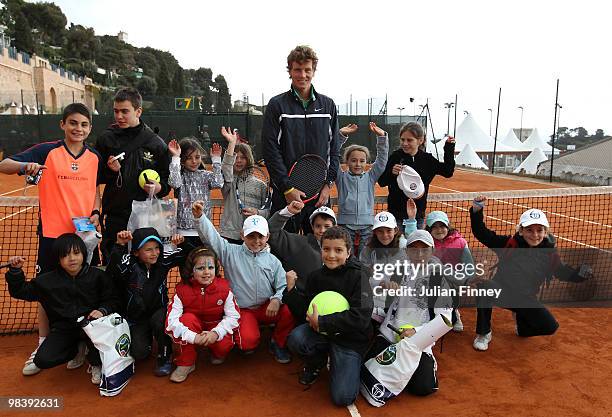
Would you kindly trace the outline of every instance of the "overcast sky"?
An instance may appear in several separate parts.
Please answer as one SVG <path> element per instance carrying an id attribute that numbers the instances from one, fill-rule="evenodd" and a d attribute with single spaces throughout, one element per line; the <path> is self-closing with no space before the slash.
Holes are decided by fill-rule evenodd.
<path id="1" fill-rule="evenodd" d="M 300 2 L 270 0 L 198 1 L 54 0 L 62 9 L 69 21 L 94 28 L 97 34 L 116 34 L 121 30 L 127 32 L 129 44 L 170 51 L 184 68 L 208 67 L 226 77 L 234 101 L 247 93 L 250 101 L 259 104 L 263 93 L 265 101 L 290 87 L 285 67 L 287 54 L 297 44 L 311 44 L 320 58 L 314 81 L 315 88 L 341 105 L 352 99 L 361 99 L 360 113 L 366 112 L 365 101 L 369 97 L 383 98 L 387 93 L 389 113 L 398 114 L 397 107 L 405 107 L 403 115 L 414 112 L 409 97 L 416 97 L 415 108 L 429 99 L 436 136 L 446 133 L 446 112 L 443 106 L 458 94 L 458 124 L 463 118 L 463 110 L 469 111 L 485 132 L 489 131 L 489 108 L 493 108 L 493 131 L 494 135 L 498 89 L 502 88 L 498 138 L 502 139 L 510 128 L 520 126 L 520 106 L 524 106 L 523 127 L 536 127 L 545 135 L 552 135 L 556 79 L 560 77 L 561 126 L 583 126 L 593 133 L 597 127 L 612 135 L 612 87 L 610 57 L 609 14 L 604 1 L 444 1 L 426 0 L 419 2 L 390 0 L 364 1 L 315 0 Z"/>

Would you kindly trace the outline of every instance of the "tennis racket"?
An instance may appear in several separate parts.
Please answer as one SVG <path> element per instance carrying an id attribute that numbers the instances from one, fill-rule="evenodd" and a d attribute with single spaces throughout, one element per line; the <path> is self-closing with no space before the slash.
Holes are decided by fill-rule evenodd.
<path id="1" fill-rule="evenodd" d="M 294 163 L 289 172 L 289 185 L 303 192 L 305 195 L 301 202 L 306 203 L 317 198 L 325 182 L 327 175 L 328 166 L 325 160 L 318 155 L 310 154 L 304 155 Z"/>
<path id="2" fill-rule="evenodd" d="M 257 166 L 248 166 L 237 176 L 236 185 L 236 196 L 240 210 L 250 207 L 260 209 L 264 209 L 268 206 L 271 199 L 270 177 L 264 170 Z"/>

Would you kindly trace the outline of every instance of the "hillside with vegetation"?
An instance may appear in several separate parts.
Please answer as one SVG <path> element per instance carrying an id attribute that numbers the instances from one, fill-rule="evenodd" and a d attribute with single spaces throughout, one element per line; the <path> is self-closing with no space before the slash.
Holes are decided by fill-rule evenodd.
<path id="1" fill-rule="evenodd" d="M 150 47 L 139 48 L 120 40 L 118 36 L 96 35 L 94 29 L 68 22 L 60 7 L 52 3 L 29 3 L 22 0 L 0 0 L 0 24 L 6 27 L 13 46 L 20 51 L 41 56 L 53 63 L 82 76 L 87 76 L 103 87 L 98 101 L 104 103 L 116 88 L 122 86 L 132 86 L 138 88 L 149 103 L 149 108 L 155 110 L 167 110 L 174 109 L 174 97 L 194 96 L 199 98 L 203 112 L 224 112 L 231 109 L 231 97 L 224 75 L 218 74 L 213 79 L 213 72 L 211 68 L 184 69 L 170 52 L 163 51 Z"/>

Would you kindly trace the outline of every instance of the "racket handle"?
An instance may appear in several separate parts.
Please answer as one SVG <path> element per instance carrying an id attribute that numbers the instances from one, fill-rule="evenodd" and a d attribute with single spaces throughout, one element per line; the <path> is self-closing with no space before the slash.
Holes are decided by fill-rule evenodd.
<path id="1" fill-rule="evenodd" d="M 396 327 L 394 326 L 390 323 L 388 323 L 387 326 L 388 328 L 397 334 L 400 335 L 402 334 L 402 331 Z"/>

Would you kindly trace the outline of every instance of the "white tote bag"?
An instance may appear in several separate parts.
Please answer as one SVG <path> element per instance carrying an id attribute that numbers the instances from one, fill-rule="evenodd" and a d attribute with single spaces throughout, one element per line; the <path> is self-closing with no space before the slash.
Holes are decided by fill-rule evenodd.
<path id="1" fill-rule="evenodd" d="M 115 396 L 119 394 L 128 383 L 134 372 L 134 359 L 129 355 L 131 342 L 130 331 L 128 324 L 119 314 L 114 313 L 89 322 L 82 328 L 98 350 L 99 350 L 102 364 L 102 376 L 99 388 L 100 396 Z"/>
<path id="2" fill-rule="evenodd" d="M 419 365 L 422 352 L 429 346 L 449 331 L 453 326 L 441 315 L 437 315 L 434 319 L 424 325 L 411 337 L 401 339 L 399 343 L 392 344 L 375 357 L 370 359 L 361 368 L 361 383 L 360 390 L 365 399 L 373 406 L 381 407 L 389 400 L 400 394 L 406 386 Z"/>

